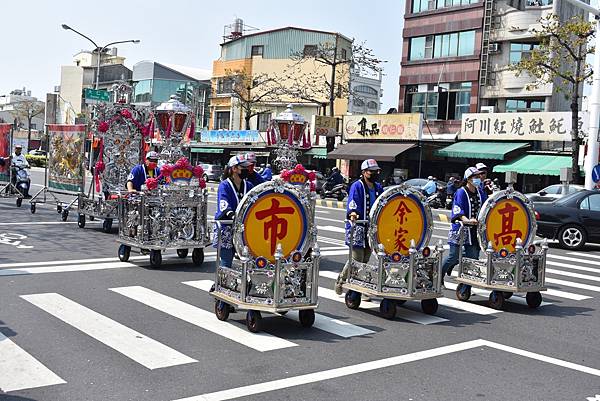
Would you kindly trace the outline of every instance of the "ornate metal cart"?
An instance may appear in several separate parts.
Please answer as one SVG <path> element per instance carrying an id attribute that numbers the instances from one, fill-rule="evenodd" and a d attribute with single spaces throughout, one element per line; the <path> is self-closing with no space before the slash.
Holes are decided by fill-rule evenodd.
<path id="1" fill-rule="evenodd" d="M 94 179 L 90 186 L 87 194 L 81 192 L 78 196 L 78 227 L 85 227 L 86 217 L 103 219 L 103 230 L 107 233 L 111 232 L 113 220 L 117 218 L 117 209 L 119 197 L 126 192 L 127 177 L 132 168 L 141 161 L 142 136 L 148 135 L 151 128 L 149 123 L 145 125 L 150 116 L 149 108 L 130 105 L 125 103 L 126 95 L 131 96 L 131 87 L 124 84 L 115 84 L 112 89 L 119 102 L 110 104 L 100 103 L 94 106 L 94 116 L 93 131 L 95 139 L 99 139 L 98 161 L 94 164 Z"/>
<path id="2" fill-rule="evenodd" d="M 533 203 L 522 194 L 516 191 L 509 185 L 508 189 L 492 194 L 484 204 L 479 214 L 478 238 L 481 249 L 485 255 L 482 259 L 470 259 L 459 254 L 459 262 L 456 295 L 459 300 L 466 301 L 471 297 L 470 286 L 490 290 L 489 304 L 492 308 L 501 309 L 505 301 L 515 293 L 526 293 L 527 304 L 532 308 L 537 308 L 542 303 L 542 296 L 540 292 L 545 290 L 545 275 L 546 255 L 548 248 L 546 241 L 540 246 L 533 244 L 537 228 Z M 467 231 L 464 227 L 461 233 L 461 247 Z"/>
<path id="3" fill-rule="evenodd" d="M 368 233 L 369 243 L 374 245 L 373 250 L 376 256 L 377 264 L 362 263 L 353 259 L 350 245 L 348 281 L 343 286 L 347 291 L 345 297 L 346 305 L 353 310 L 359 308 L 362 294 L 377 298 L 383 298 L 380 304 L 380 312 L 383 317 L 393 319 L 396 313 L 396 306 L 410 300 L 420 300 L 423 312 L 430 314 L 436 313 L 438 306 L 437 297 L 441 297 L 441 273 L 443 248 L 441 242 L 433 248 L 427 246 L 432 234 L 433 221 L 431 210 L 421 194 L 416 190 L 404 184 L 387 189 L 376 201 L 371 211 Z M 367 220 L 351 222 L 350 243 L 355 244 L 356 233 L 360 230 L 364 231 Z"/>
<path id="4" fill-rule="evenodd" d="M 132 247 L 139 248 L 141 252 L 149 252 L 151 267 L 159 267 L 162 262 L 162 252 L 175 249 L 179 258 L 185 258 L 192 247 L 192 259 L 195 265 L 201 266 L 204 260 L 204 247 L 211 243 L 207 225 L 207 200 L 208 194 L 202 176 L 203 172 L 201 166 L 191 167 L 187 159 L 182 158 L 174 165 L 164 165 L 161 170 L 161 176 L 153 181 L 147 180 L 147 190 L 141 193 L 119 198 L 119 239 L 120 245 L 118 253 L 120 261 L 128 261 Z"/>
<path id="5" fill-rule="evenodd" d="M 216 270 L 214 290 L 212 294 L 215 298 L 215 314 L 221 320 L 227 320 L 231 308 L 247 310 L 246 323 L 250 332 L 258 332 L 261 328 L 261 312 L 283 314 L 292 309 L 298 309 L 301 326 L 310 327 L 315 321 L 314 311 L 318 304 L 318 285 L 320 253 L 317 242 L 317 230 L 314 221 L 315 193 L 309 189 L 306 172 L 298 166 L 292 174 L 279 179 L 262 184 L 254 188 L 243 198 L 238 207 L 232 229 L 234 247 L 239 259 L 234 259 L 232 267 L 227 267 L 219 263 Z M 220 261 L 222 234 L 221 225 L 226 222 L 217 222 L 217 260 Z"/>

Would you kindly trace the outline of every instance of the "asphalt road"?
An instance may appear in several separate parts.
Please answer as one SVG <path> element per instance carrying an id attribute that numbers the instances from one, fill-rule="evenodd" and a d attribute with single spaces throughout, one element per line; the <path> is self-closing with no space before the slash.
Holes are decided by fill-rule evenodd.
<path id="1" fill-rule="evenodd" d="M 435 317 L 422 314 L 417 302 L 409 302 L 398 309 L 398 317 L 391 322 L 380 317 L 375 304 L 363 303 L 363 309 L 347 310 L 342 298 L 332 294 L 333 279 L 346 260 L 342 229 L 343 210 L 317 207 L 318 239 L 324 254 L 321 265 L 319 328 L 304 329 L 291 319 L 267 315 L 263 335 L 247 335 L 243 313 L 234 313 L 224 325 L 215 324 L 212 296 L 200 288 L 213 279 L 214 257 L 210 248 L 202 269 L 169 253 L 160 269 L 150 269 L 147 256 L 133 257 L 131 263 L 120 263 L 117 258 L 116 223 L 111 234 L 102 233 L 100 221 L 89 222 L 83 230 L 77 227 L 74 214 L 63 224 L 53 204 L 40 205 L 33 216 L 26 206 L 17 210 L 12 199 L 0 199 L 0 373 L 0 400 L 244 400 L 593 400 L 600 391 L 600 343 L 598 339 L 600 282 L 600 247 L 591 246 L 580 252 L 567 252 L 552 246 L 548 257 L 546 303 L 536 310 L 531 310 L 515 295 L 501 313 L 487 307 L 486 298 L 477 295 L 468 303 L 457 303 L 453 290 L 447 289 Z M 433 240 L 445 239 L 449 225 L 436 221 Z"/>

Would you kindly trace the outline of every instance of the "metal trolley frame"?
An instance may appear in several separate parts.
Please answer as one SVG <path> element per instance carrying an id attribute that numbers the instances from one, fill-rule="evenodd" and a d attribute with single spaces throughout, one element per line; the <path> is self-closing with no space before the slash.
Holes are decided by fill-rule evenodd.
<path id="1" fill-rule="evenodd" d="M 526 293 L 526 302 L 530 308 L 536 308 L 542 304 L 542 298 L 541 291 L 545 291 L 545 269 L 548 246 L 545 239 L 540 247 L 533 244 L 537 226 L 532 202 L 510 186 L 505 190 L 494 193 L 484 204 L 479 214 L 478 239 L 481 247 L 485 254 L 484 258 L 478 259 L 466 258 L 459 252 L 458 276 L 456 280 L 459 284 L 456 289 L 456 295 L 459 300 L 466 301 L 470 298 L 471 294 L 470 286 L 491 291 L 489 295 L 489 306 L 495 309 L 502 309 L 505 300 L 510 298 L 514 293 Z M 497 203 L 504 199 L 514 199 L 523 205 L 528 214 L 529 222 L 529 234 L 526 239 L 516 238 L 515 251 L 510 253 L 507 249 L 495 250 L 491 241 L 486 241 L 486 218 Z M 460 239 L 461 250 L 468 230 L 462 225 Z"/>
<path id="2" fill-rule="evenodd" d="M 215 314 L 219 320 L 227 320 L 231 311 L 246 310 L 246 323 L 249 331 L 256 332 L 261 330 L 262 312 L 284 315 L 291 310 L 299 310 L 299 319 L 302 327 L 311 327 L 315 319 L 314 311 L 318 306 L 318 294 L 320 251 L 317 241 L 316 227 L 314 221 L 315 194 L 307 191 L 298 190 L 292 185 L 276 180 L 256 186 L 243 198 L 238 207 L 235 221 L 215 221 L 217 240 L 217 267 L 215 273 L 215 284 L 211 294 L 215 299 Z M 243 222 L 239 219 L 263 191 L 273 190 L 281 193 L 288 191 L 297 196 L 308 218 L 307 237 L 300 249 L 294 251 L 286 258 L 283 253 L 281 244 L 278 244 L 274 255 L 275 263 L 270 263 L 261 255 L 251 255 L 241 239 L 244 228 Z M 221 227 L 226 225 L 232 225 L 235 253 L 238 258 L 234 258 L 231 268 L 220 265 L 222 235 Z"/>

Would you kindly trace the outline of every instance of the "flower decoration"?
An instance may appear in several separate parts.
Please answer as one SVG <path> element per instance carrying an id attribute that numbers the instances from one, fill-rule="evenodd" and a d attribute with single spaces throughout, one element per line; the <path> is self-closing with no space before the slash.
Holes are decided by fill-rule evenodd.
<path id="1" fill-rule="evenodd" d="M 108 131 L 109 127 L 109 123 L 105 121 L 103 121 L 98 124 L 98 131 L 104 133 Z"/>
<path id="2" fill-rule="evenodd" d="M 316 190 L 316 185 L 314 181 L 310 181 L 310 190 L 311 192 L 315 192 Z"/>
<path id="3" fill-rule="evenodd" d="M 315 181 L 316 179 L 316 173 L 313 171 L 312 171 L 308 173 L 308 177 L 309 181 Z"/>
<path id="4" fill-rule="evenodd" d="M 206 181 L 202 178 L 200 178 L 199 181 L 199 186 L 201 189 L 205 189 L 207 185 L 206 186 Z"/>
<path id="5" fill-rule="evenodd" d="M 120 113 L 122 117 L 129 119 L 133 116 L 132 115 L 131 112 L 127 109 L 122 109 Z"/>
<path id="6" fill-rule="evenodd" d="M 162 166 L 161 165 L 160 171 L 161 175 L 166 176 L 170 176 L 174 169 L 175 169 L 174 165 L 170 164 L 166 164 Z"/>
<path id="7" fill-rule="evenodd" d="M 191 167 L 190 163 L 188 159 L 184 157 L 181 157 L 175 164 L 175 169 L 191 169 Z"/>
<path id="8" fill-rule="evenodd" d="M 142 136 L 144 137 L 148 136 L 149 132 L 149 127 L 145 126 L 140 129 L 141 131 Z"/>
<path id="9" fill-rule="evenodd" d="M 159 182 L 158 178 L 147 178 L 145 183 L 148 190 L 153 190 L 157 188 L 158 186 L 158 182 Z"/>
<path id="10" fill-rule="evenodd" d="M 203 168 L 202 167 L 197 165 L 198 166 L 194 166 L 192 170 L 193 174 L 196 178 L 200 178 L 203 176 L 204 172 Z"/>
<path id="11" fill-rule="evenodd" d="M 301 164 L 297 164 L 292 170 L 283 170 L 280 175 L 281 179 L 285 181 L 294 185 L 304 185 L 309 184 L 310 191 L 314 192 L 316 189 L 315 181 L 316 177 L 316 173 L 313 171 L 308 172 Z"/>
<path id="12" fill-rule="evenodd" d="M 105 169 L 105 165 L 103 161 L 97 161 L 95 165 L 95 171 L 97 174 L 101 174 Z"/>

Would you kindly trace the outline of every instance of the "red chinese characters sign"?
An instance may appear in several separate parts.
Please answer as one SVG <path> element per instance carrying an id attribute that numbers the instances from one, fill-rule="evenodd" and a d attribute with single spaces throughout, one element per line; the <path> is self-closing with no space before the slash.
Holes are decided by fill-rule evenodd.
<path id="1" fill-rule="evenodd" d="M 493 249 L 497 251 L 504 248 L 510 252 L 514 252 L 517 238 L 520 238 L 524 243 L 529 238 L 530 232 L 530 226 L 529 222 L 530 218 L 528 209 L 519 201 L 515 199 L 502 199 L 495 204 L 489 211 L 486 218 L 486 240 L 491 241 Z"/>
<path id="2" fill-rule="evenodd" d="M 419 201 L 411 197 L 401 195 L 392 197 L 380 211 L 377 218 L 377 242 L 383 244 L 386 254 L 399 253 L 403 255 L 408 255 L 412 239 L 418 249 L 423 240 L 426 229 L 426 220 L 422 206 Z"/>

